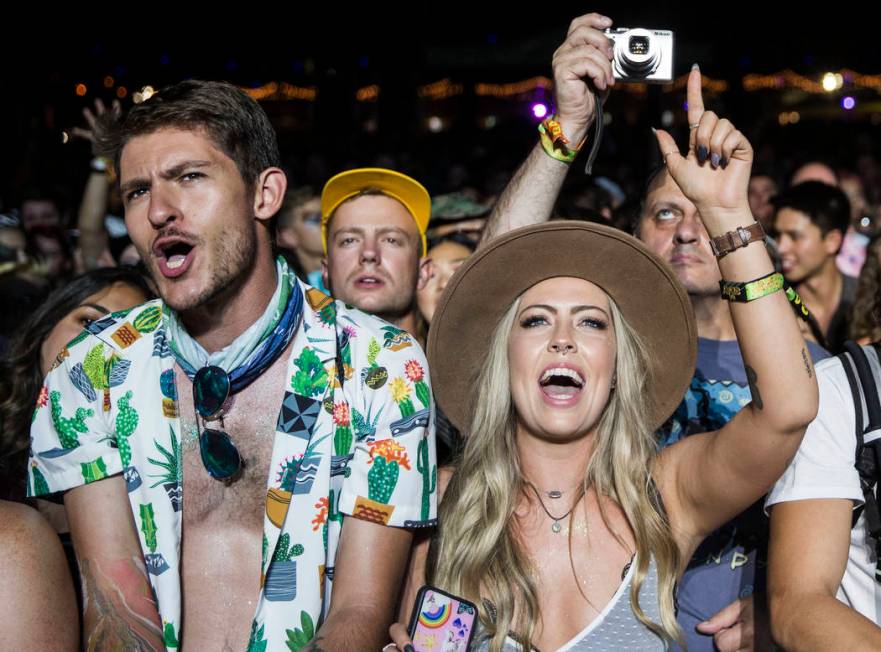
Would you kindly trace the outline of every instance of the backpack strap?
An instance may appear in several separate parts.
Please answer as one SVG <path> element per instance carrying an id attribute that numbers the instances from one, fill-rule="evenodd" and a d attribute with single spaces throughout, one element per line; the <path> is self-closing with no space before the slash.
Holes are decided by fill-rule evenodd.
<path id="1" fill-rule="evenodd" d="M 865 350 L 854 342 L 846 342 L 845 351 L 841 356 L 854 400 L 856 431 L 855 467 L 858 472 L 865 505 L 854 510 L 853 521 L 854 526 L 862 511 L 865 516 L 867 532 L 875 541 L 877 562 L 875 574 L 876 580 L 881 581 L 881 552 L 881 486 L 878 481 L 881 468 L 881 398 L 879 398 L 878 387 L 873 370 Z M 878 349 L 873 350 L 878 360 Z"/>

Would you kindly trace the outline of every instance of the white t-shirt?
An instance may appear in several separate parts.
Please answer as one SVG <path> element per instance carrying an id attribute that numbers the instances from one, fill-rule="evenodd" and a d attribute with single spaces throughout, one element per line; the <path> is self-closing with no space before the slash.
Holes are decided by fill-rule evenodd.
<path id="1" fill-rule="evenodd" d="M 856 444 L 855 425 L 855 406 L 842 362 L 836 356 L 820 361 L 816 366 L 820 395 L 818 416 L 808 427 L 803 441 L 790 465 L 771 491 L 766 501 L 766 508 L 781 502 L 810 499 L 839 498 L 853 500 L 855 507 L 864 502 L 858 474 L 854 466 Z M 865 516 L 861 515 L 852 531 L 847 564 L 837 595 L 838 599 L 876 623 L 881 623 L 881 612 L 877 606 L 881 597 L 881 589 L 874 580 L 875 556 L 873 543 L 867 540 Z"/>

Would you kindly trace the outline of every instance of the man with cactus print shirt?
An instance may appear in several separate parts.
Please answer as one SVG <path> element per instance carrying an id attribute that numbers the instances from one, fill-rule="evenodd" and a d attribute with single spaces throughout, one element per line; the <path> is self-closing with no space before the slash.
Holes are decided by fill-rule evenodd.
<path id="1" fill-rule="evenodd" d="M 271 130 L 261 108 L 234 87 L 214 82 L 183 82 L 134 108 L 124 123 L 116 156 L 129 231 L 157 284 L 161 299 L 93 322 L 60 353 L 40 395 L 33 423 L 28 489 L 31 496 L 63 492 L 85 591 L 84 646 L 91 649 L 246 649 L 250 651 L 378 649 L 386 638 L 414 530 L 435 524 L 437 475 L 429 378 L 423 350 L 405 331 L 333 299 L 297 280 L 282 259 L 273 260 L 268 221 L 281 204 L 285 182 L 274 151 L 250 173 L 254 152 L 240 160 L 222 130 L 246 129 L 230 142 L 264 143 Z M 208 125 L 196 128 L 188 119 L 195 114 Z M 212 405 L 212 393 L 225 382 L 226 388 Z M 248 128 L 262 129 L 260 137 L 248 135 Z"/>

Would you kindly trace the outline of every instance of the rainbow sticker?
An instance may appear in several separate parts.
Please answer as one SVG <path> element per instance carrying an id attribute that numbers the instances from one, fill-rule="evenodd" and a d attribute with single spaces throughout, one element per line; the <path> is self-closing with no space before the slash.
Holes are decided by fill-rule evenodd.
<path id="1" fill-rule="evenodd" d="M 442 627 L 448 620 L 452 613 L 451 604 L 448 602 L 440 605 L 434 610 L 430 607 L 420 612 L 419 619 L 419 623 L 427 628 L 434 629 Z"/>

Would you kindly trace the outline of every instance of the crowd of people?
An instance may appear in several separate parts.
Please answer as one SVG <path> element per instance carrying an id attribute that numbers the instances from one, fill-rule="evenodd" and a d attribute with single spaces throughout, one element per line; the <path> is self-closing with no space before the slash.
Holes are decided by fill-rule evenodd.
<path id="1" fill-rule="evenodd" d="M 76 134 L 91 143 L 94 157 L 78 210 L 74 242 L 59 198 L 33 187 L 0 220 L 0 285 L 5 307 L 0 338 L 0 649 L 173 650 L 177 648 L 271 650 L 673 650 L 877 649 L 881 644 L 881 587 L 876 576 L 881 524 L 877 501 L 881 312 L 881 250 L 874 232 L 881 185 L 870 170 L 846 170 L 808 159 L 787 180 L 754 165 L 753 144 L 733 122 L 705 108 L 700 66 L 690 69 L 682 130 L 653 132 L 660 162 L 634 197 L 611 178 L 570 174 L 579 151 L 590 147 L 598 103 L 616 91 L 607 16 L 576 17 L 552 61 L 555 112 L 541 123 L 533 149 L 498 194 L 467 186 L 432 196 L 419 180 L 386 166 L 342 170 L 318 186 L 293 184 L 283 169 L 274 129 L 260 105 L 230 83 L 188 80 L 170 86 L 127 111 L 97 102 Z M 425 584 L 473 604 L 474 619 L 450 618 L 450 601 L 419 604 Z"/>

